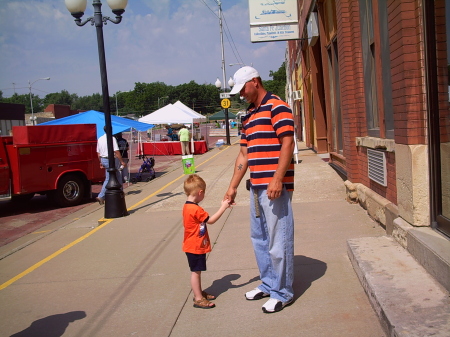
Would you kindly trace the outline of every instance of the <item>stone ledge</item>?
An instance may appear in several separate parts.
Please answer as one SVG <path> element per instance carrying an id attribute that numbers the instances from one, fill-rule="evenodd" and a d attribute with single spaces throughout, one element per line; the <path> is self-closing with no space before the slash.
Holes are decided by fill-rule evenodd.
<path id="1" fill-rule="evenodd" d="M 394 219 L 394 229 L 393 236 L 442 286 L 448 291 L 450 291 L 450 240 L 428 227 L 414 227 L 401 218 Z"/>
<path id="2" fill-rule="evenodd" d="M 352 264 L 387 335 L 401 337 L 450 336 L 450 306 L 449 295 L 433 277 L 405 250 L 392 238 L 384 236 L 382 237 L 362 238 L 347 240 L 348 254 Z"/>
<path id="3" fill-rule="evenodd" d="M 393 139 L 387 139 L 372 137 L 356 137 L 356 146 L 360 146 L 374 149 L 383 150 L 390 152 L 395 152 L 395 143 Z"/>

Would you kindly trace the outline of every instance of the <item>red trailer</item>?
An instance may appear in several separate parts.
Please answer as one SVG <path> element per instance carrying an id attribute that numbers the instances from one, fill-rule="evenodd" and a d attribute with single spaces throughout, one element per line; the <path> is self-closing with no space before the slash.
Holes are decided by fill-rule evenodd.
<path id="1" fill-rule="evenodd" d="M 15 126 L 12 131 L 14 136 L 0 137 L 0 199 L 30 200 L 36 193 L 46 195 L 62 207 L 73 206 L 81 203 L 84 198 L 91 197 L 91 189 L 92 183 L 102 183 L 105 178 L 105 170 L 100 168 L 96 150 L 97 138 L 95 124 L 79 124 L 72 125 Z"/>

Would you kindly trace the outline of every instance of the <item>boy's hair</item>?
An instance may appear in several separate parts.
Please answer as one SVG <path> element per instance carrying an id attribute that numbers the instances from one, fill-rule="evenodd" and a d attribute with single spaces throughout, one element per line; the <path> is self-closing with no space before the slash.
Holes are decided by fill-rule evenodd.
<path id="1" fill-rule="evenodd" d="M 185 179 L 184 184 L 184 190 L 186 195 L 188 196 L 199 190 L 201 190 L 205 191 L 206 187 L 206 183 L 205 182 L 199 175 L 195 174 L 191 174 Z"/>

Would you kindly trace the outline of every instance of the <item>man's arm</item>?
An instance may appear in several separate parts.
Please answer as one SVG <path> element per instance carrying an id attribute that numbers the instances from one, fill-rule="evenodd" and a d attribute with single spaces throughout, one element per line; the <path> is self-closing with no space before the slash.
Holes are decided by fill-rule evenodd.
<path id="1" fill-rule="evenodd" d="M 286 172 L 289 167 L 291 162 L 294 149 L 294 136 L 285 136 L 280 138 L 281 146 L 280 155 L 277 169 L 274 174 L 274 175 L 267 188 L 267 195 L 270 201 L 277 198 L 281 195 L 281 193 L 283 186 L 282 181 Z"/>
<path id="2" fill-rule="evenodd" d="M 242 146 L 235 162 L 234 172 L 228 189 L 224 197 L 224 199 L 228 200 L 229 204 L 235 204 L 235 198 L 237 193 L 237 189 L 241 181 L 247 170 L 248 167 L 247 148 L 248 147 Z"/>
<path id="3" fill-rule="evenodd" d="M 114 151 L 115 155 L 119 160 L 121 164 L 121 166 L 122 164 L 125 168 L 126 164 L 123 159 L 119 150 L 115 150 L 117 151 Z"/>

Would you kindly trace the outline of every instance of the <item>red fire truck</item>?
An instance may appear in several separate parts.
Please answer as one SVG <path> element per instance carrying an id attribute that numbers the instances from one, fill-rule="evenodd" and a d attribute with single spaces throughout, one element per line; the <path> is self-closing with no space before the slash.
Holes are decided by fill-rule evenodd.
<path id="1" fill-rule="evenodd" d="M 91 197 L 91 187 L 93 183 L 102 183 L 105 178 L 105 170 L 100 168 L 96 151 L 97 137 L 95 124 L 81 124 L 77 125 L 66 125 L 16 126 L 12 128 L 12 136 L 0 136 L 0 199 L 29 200 L 36 194 L 45 194 L 52 200 L 62 207 L 73 206 L 81 203 L 84 198 Z"/>

